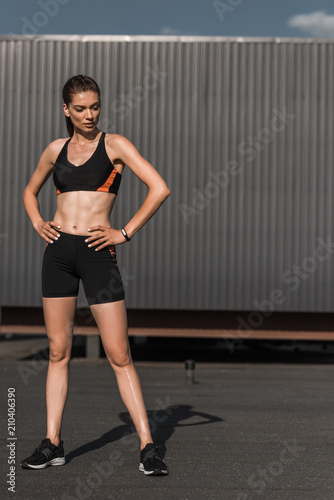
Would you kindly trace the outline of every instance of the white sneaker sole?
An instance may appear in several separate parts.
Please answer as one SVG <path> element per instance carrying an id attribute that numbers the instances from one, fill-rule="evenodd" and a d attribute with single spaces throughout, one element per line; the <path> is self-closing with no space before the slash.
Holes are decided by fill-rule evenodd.
<path id="1" fill-rule="evenodd" d="M 164 470 L 156 469 L 152 471 L 146 471 L 142 463 L 141 462 L 138 469 L 146 475 L 166 475 L 168 474 L 168 470 Z"/>
<path id="2" fill-rule="evenodd" d="M 23 468 L 42 469 L 43 469 L 50 465 L 53 466 L 57 466 L 64 465 L 65 463 L 65 457 L 59 457 L 54 459 L 53 459 L 50 461 L 43 464 L 37 465 L 33 465 L 25 463 L 20 464 Z"/>

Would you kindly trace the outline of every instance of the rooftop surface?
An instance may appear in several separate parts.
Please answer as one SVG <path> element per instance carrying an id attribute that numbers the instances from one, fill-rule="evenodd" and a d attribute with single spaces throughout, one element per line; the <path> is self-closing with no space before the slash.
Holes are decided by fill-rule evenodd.
<path id="1" fill-rule="evenodd" d="M 2 357 L 0 364 L 3 401 L 9 388 L 14 388 L 16 396 L 15 465 L 15 499 L 75 499 L 168 500 L 201 500 L 205 499 L 242 500 L 271 499 L 276 500 L 333 500 L 334 478 L 334 403 L 334 366 L 328 354 L 322 361 L 319 352 L 314 363 L 310 356 L 301 358 L 296 352 L 284 353 L 273 359 L 267 350 L 255 356 L 228 352 L 221 362 L 196 361 L 193 383 L 187 381 L 184 361 L 142 360 L 134 348 L 134 362 L 141 381 L 154 442 L 160 446 L 169 470 L 169 476 L 148 477 L 139 471 L 140 446 L 136 431 L 119 393 L 115 375 L 106 358 L 93 360 L 77 357 L 71 358 L 69 392 L 63 419 L 62 435 L 67 463 L 63 466 L 47 468 L 43 470 L 27 470 L 20 467 L 20 460 L 28 456 L 46 435 L 45 383 L 48 361 L 37 353 L 47 339 L 34 338 L 35 356 L 22 360 L 23 349 L 13 353 L 21 341 L 2 340 Z M 9 472 L 9 448 L 1 446 L 2 478 Z M 2 418 L 4 425 L 4 443 L 8 441 L 6 403 L 2 402 Z M 9 497 L 5 478 L 1 487 L 1 498 Z M 5 349 L 12 345 L 12 357 Z M 189 351 L 194 359 L 194 351 Z"/>

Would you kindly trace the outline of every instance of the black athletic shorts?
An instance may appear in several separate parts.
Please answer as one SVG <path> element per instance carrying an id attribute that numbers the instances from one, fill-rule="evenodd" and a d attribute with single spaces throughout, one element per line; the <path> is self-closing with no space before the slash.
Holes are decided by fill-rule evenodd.
<path id="1" fill-rule="evenodd" d="M 88 304 L 90 305 L 124 300 L 125 296 L 122 279 L 117 262 L 115 245 L 109 245 L 100 250 L 94 251 L 99 245 L 89 248 L 85 240 L 90 236 L 76 235 L 67 233 L 57 230 L 61 236 L 52 243 L 47 243 L 43 254 L 42 273 L 42 297 L 73 297 L 78 295 L 79 282 L 81 278 Z"/>

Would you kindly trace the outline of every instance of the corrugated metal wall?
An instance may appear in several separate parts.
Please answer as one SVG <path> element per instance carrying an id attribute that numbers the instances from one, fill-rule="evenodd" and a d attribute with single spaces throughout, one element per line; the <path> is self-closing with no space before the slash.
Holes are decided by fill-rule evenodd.
<path id="1" fill-rule="evenodd" d="M 172 193 L 156 214 L 135 236 L 131 243 L 117 246 L 117 255 L 126 291 L 127 307 L 138 308 L 228 310 L 334 311 L 334 294 L 332 233 L 333 221 L 333 194 L 334 40 L 108 36 L 2 36 L 0 41 L 1 121 L 0 147 L 1 163 L 0 180 L 1 212 L 0 217 L 1 305 L 41 305 L 40 270 L 45 244 L 33 229 L 22 204 L 22 193 L 46 145 L 57 137 L 67 137 L 60 90 L 66 79 L 75 74 L 84 73 L 96 79 L 102 89 L 102 113 L 99 129 L 125 135 L 164 177 Z M 113 227 L 123 228 L 143 203 L 148 189 L 126 168 L 111 219 Z M 55 214 L 56 194 L 51 177 L 40 193 L 41 212 L 46 221 Z M 78 305 L 87 305 L 81 288 Z"/>

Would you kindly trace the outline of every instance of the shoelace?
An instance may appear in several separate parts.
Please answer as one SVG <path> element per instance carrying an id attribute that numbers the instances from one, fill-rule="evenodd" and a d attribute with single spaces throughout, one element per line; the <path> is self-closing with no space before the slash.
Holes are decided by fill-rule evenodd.
<path id="1" fill-rule="evenodd" d="M 49 448 L 47 443 L 45 442 L 43 443 L 41 443 L 35 450 L 35 452 L 39 452 L 43 454 L 48 459 L 52 457 L 53 455 L 53 451 Z"/>
<path id="2" fill-rule="evenodd" d="M 38 447 L 35 450 L 35 452 L 39 451 L 43 451 L 46 448 L 50 449 L 48 447 L 48 445 L 45 441 L 44 443 L 40 443 Z"/>
<path id="3" fill-rule="evenodd" d="M 43 451 L 46 446 L 47 446 L 46 443 L 42 443 L 44 444 L 40 444 L 35 450 L 35 452 L 39 451 Z"/>
<path id="4" fill-rule="evenodd" d="M 148 458 L 157 458 L 163 462 L 165 463 L 163 459 L 161 457 L 159 452 L 159 448 L 156 446 L 152 446 L 150 450 L 144 453 L 144 460 L 146 460 Z"/>

